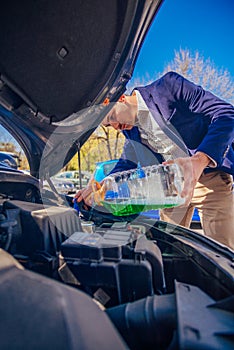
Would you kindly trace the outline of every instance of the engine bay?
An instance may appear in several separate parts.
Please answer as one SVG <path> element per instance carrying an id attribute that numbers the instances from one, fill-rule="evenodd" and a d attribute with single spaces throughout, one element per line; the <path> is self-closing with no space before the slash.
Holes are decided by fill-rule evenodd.
<path id="1" fill-rule="evenodd" d="M 233 254 L 227 250 L 221 254 L 215 243 L 206 241 L 204 237 L 184 228 L 175 226 L 159 221 L 154 222 L 150 219 L 140 216 L 132 221 L 117 221 L 101 219 L 102 213 L 98 214 L 98 220 L 90 222 L 70 206 L 53 205 L 8 199 L 1 199 L 0 227 L 1 231 L 0 239 L 1 247 L 26 269 L 66 285 L 87 295 L 101 308 L 118 330 L 130 349 L 149 349 L 157 347 L 161 349 L 199 348 L 201 344 L 209 346 L 212 339 L 212 346 L 208 349 L 217 349 L 221 341 L 214 336 L 222 324 L 222 332 L 228 335 L 232 331 L 234 281 L 232 275 L 233 264 L 229 261 Z M 201 321 L 205 318 L 216 327 L 207 333 Z M 200 335 L 199 341 L 190 336 L 195 332 Z"/>

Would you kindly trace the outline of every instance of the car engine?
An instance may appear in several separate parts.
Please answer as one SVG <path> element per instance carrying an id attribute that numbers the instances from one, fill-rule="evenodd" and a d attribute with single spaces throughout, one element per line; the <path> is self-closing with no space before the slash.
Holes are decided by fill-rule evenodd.
<path id="1" fill-rule="evenodd" d="M 144 217 L 116 220 L 103 213 L 93 212 L 91 229 L 85 213 L 78 213 L 72 206 L 72 200 L 67 197 L 67 205 L 43 204 L 8 198 L 1 198 L 0 229 L 0 247 L 9 254 L 24 270 L 37 275 L 43 285 L 44 277 L 67 286 L 88 296 L 108 318 L 118 331 L 118 335 L 126 343 L 124 348 L 137 349 L 151 349 L 155 348 L 166 349 L 218 349 L 222 342 L 228 350 L 233 345 L 232 338 L 226 340 L 233 331 L 233 300 L 234 282 L 229 270 L 234 268 L 223 261 L 225 268 L 219 268 L 215 262 L 215 256 L 218 257 L 218 250 L 213 243 L 212 249 L 202 236 L 192 242 L 193 231 L 188 230 Z M 216 336 L 216 332 L 223 332 L 225 340 Z M 226 251 L 225 255 L 231 257 L 231 252 Z M 86 310 L 92 319 L 92 311 Z M 212 323 L 212 328 L 206 328 Z"/>

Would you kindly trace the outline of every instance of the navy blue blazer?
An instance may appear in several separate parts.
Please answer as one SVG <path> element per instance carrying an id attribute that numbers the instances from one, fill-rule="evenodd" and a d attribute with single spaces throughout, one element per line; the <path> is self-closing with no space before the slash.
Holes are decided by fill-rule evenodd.
<path id="1" fill-rule="evenodd" d="M 186 151 L 189 155 L 193 155 L 196 151 L 201 151 L 205 153 L 217 162 L 217 168 L 209 168 L 209 171 L 220 170 L 234 175 L 234 107 L 211 93 L 205 90 L 200 86 L 194 84 L 175 72 L 169 72 L 151 84 L 144 87 L 140 87 L 136 88 L 141 94 L 152 115 L 161 128 L 178 146 Z M 137 127 L 133 127 L 132 129 L 123 131 L 126 139 L 122 155 L 119 161 L 112 172 L 128 169 L 136 167 L 138 161 L 144 166 L 162 162 L 164 158 L 160 154 L 150 151 L 148 147 L 141 147 L 142 143 L 139 131 Z"/>

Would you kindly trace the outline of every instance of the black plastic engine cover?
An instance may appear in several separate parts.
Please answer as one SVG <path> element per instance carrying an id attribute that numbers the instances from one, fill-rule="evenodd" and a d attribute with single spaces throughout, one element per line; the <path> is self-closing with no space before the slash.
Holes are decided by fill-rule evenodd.
<path id="1" fill-rule="evenodd" d="M 44 206 L 41 204 L 27 202 L 14 200 L 12 201 L 5 201 L 3 205 L 3 213 L 7 214 L 18 209 L 17 226 L 13 229 L 17 231 L 16 241 L 13 236 L 12 244 L 14 244 L 14 253 L 19 254 L 31 255 L 39 251 L 43 251 L 53 255 L 60 251 L 61 243 L 76 231 L 81 229 L 81 223 L 76 211 L 72 208 L 51 206 Z"/>
<path id="2" fill-rule="evenodd" d="M 72 284 L 79 284 L 87 292 L 107 307 L 120 304 L 124 302 L 134 301 L 149 295 L 160 294 L 165 291 L 163 267 L 161 253 L 159 249 L 155 243 L 146 239 L 145 235 L 135 235 L 129 230 L 116 230 L 108 229 L 104 232 L 91 234 L 83 232 L 76 232 L 61 244 L 61 262 L 60 273 L 65 283 L 71 283 L 71 273 L 74 278 Z M 69 268 L 70 274 L 67 273 L 67 268 Z"/>

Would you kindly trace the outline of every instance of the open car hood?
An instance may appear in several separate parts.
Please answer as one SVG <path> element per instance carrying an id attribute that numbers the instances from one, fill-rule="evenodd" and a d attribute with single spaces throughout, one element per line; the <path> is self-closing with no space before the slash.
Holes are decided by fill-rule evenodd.
<path id="1" fill-rule="evenodd" d="M 144 38 L 149 27 L 161 4 L 162 0 L 73 0 L 69 1 L 55 0 L 48 1 L 14 0 L 9 0 L 1 3 L 0 20 L 0 45 L 1 49 L 0 62 L 0 119 L 2 124 L 16 139 L 24 150 L 29 162 L 31 171 L 34 176 L 38 176 L 41 162 L 43 157 L 43 172 L 52 175 L 58 171 L 70 160 L 77 150 L 87 139 L 103 118 L 108 108 L 101 105 L 106 97 L 112 102 L 116 101 L 123 91 L 132 74 L 135 62 Z M 55 157 L 62 154 L 60 161 Z"/>

